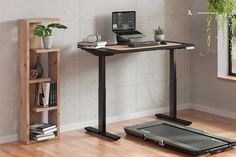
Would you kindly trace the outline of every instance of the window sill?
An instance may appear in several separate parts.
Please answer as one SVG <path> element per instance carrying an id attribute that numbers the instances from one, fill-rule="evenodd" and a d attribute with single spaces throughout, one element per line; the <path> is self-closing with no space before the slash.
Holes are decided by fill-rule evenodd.
<path id="1" fill-rule="evenodd" d="M 236 82 L 236 77 L 235 76 L 231 76 L 227 75 L 228 76 L 218 76 L 218 77 L 219 80 L 223 80 L 232 82 Z"/>

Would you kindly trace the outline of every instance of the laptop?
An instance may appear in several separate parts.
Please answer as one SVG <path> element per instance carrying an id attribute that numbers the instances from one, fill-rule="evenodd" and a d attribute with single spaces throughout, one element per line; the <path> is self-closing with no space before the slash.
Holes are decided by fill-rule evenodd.
<path id="1" fill-rule="evenodd" d="M 113 12 L 112 15 L 112 31 L 117 35 L 123 38 L 130 39 L 132 39 L 144 37 L 144 35 L 140 32 L 136 30 L 136 12 L 134 11 L 123 11 L 119 12 Z"/>

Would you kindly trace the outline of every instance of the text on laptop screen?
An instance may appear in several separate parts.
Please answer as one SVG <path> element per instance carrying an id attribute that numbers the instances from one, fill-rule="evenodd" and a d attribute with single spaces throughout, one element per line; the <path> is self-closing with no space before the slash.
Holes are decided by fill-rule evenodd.
<path id="1" fill-rule="evenodd" d="M 128 12 L 113 12 L 112 17 L 112 30 L 115 31 L 133 30 L 135 30 L 135 11 L 132 11 Z"/>

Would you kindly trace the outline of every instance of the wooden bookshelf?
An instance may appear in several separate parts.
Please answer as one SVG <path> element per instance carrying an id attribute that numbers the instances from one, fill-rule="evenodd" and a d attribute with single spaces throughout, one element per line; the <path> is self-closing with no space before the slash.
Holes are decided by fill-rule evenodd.
<path id="1" fill-rule="evenodd" d="M 35 123 L 42 122 L 43 116 L 43 112 L 47 112 L 48 118 L 48 122 L 51 123 L 56 124 L 57 128 L 56 137 L 55 139 L 58 139 L 60 135 L 60 76 L 59 70 L 60 62 L 60 56 L 59 49 L 55 48 L 49 49 L 41 49 L 41 38 L 34 36 L 33 32 L 35 27 L 39 24 L 46 22 L 54 22 L 60 20 L 57 18 L 35 18 L 33 19 L 24 19 L 18 20 L 18 39 L 19 43 L 18 47 L 19 57 L 19 66 L 20 88 L 19 114 L 18 123 L 18 140 L 26 144 L 30 144 L 38 142 L 30 139 L 30 126 Z M 57 106 L 42 108 L 38 107 L 35 103 L 35 99 L 37 96 L 37 88 L 38 84 L 44 82 L 56 82 L 57 86 L 56 90 L 57 102 L 56 101 Z M 36 63 L 38 56 L 39 58 L 43 55 L 47 55 L 48 59 L 48 65 L 44 67 L 47 67 L 48 69 L 44 71 L 48 72 L 45 77 L 34 79 L 36 80 L 30 80 L 30 69 L 32 69 Z"/>

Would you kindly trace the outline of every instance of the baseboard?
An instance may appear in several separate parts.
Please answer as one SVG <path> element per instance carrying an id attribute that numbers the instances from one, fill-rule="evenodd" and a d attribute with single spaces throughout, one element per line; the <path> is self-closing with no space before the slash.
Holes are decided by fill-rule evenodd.
<path id="1" fill-rule="evenodd" d="M 197 110 L 204 112 L 210 113 L 213 114 L 224 117 L 234 119 L 236 119 L 236 114 L 233 112 L 226 111 L 219 109 L 207 106 L 200 105 L 198 104 L 193 104 L 192 102 L 191 107 L 192 109 Z"/>
<path id="2" fill-rule="evenodd" d="M 128 114 L 121 115 L 117 116 L 107 117 L 107 124 L 112 123 L 114 123 L 120 121 L 128 120 L 132 119 L 139 118 L 152 115 L 155 115 L 155 113 L 160 113 L 167 112 L 167 108 L 165 107 L 161 107 L 163 108 L 156 109 L 145 111 L 139 112 Z M 73 131 L 74 130 L 82 129 L 87 126 L 96 126 L 98 122 L 96 121 L 98 120 L 91 120 L 93 121 L 81 122 L 68 125 L 61 126 L 61 132 Z"/>
<path id="3" fill-rule="evenodd" d="M 16 135 L 12 135 L 0 137 L 0 144 L 6 143 L 10 142 L 17 141 L 17 135 L 15 134 Z"/>
<path id="4" fill-rule="evenodd" d="M 168 112 L 169 108 L 169 106 L 165 106 L 167 107 L 162 107 L 155 109 L 144 111 L 132 113 L 116 116 L 108 117 L 107 119 L 107 123 L 113 123 L 121 121 L 133 119 L 140 118 L 147 116 L 154 115 L 157 113 L 163 113 Z M 96 126 L 97 124 L 97 120 L 93 120 L 91 121 L 82 122 L 66 125 L 62 125 L 61 128 L 61 132 L 73 131 L 74 130 L 82 129 L 87 126 Z M 16 134 L 8 136 L 0 137 L 0 144 L 10 142 L 17 141 L 17 136 Z M 181 104 L 183 105 L 178 105 L 178 110 L 180 110 L 187 109 L 191 107 L 191 104 Z"/>
<path id="5" fill-rule="evenodd" d="M 113 123 L 121 121 L 133 119 L 140 118 L 147 116 L 154 115 L 157 113 L 163 113 L 168 112 L 169 108 L 169 106 L 165 106 L 167 107 L 162 107 L 155 109 L 144 111 L 132 113 L 116 116 L 108 117 L 107 119 L 107 123 Z M 73 131 L 74 130 L 82 129 L 87 126 L 96 126 L 97 124 L 97 120 L 91 120 L 93 121 L 81 122 L 68 125 L 61 126 L 61 132 Z M 182 105 L 178 105 L 178 110 L 189 109 L 191 106 L 191 104 L 180 104 Z"/>

